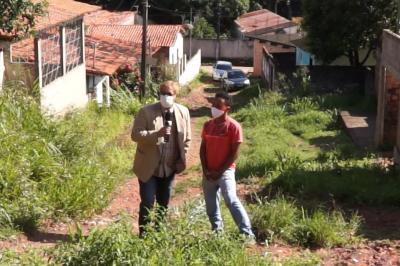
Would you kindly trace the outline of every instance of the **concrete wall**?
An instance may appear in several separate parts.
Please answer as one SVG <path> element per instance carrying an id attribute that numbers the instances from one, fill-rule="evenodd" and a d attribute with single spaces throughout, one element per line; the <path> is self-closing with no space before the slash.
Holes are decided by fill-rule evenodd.
<path id="1" fill-rule="evenodd" d="M 179 83 L 180 85 L 184 85 L 190 82 L 191 81 L 199 74 L 201 65 L 201 50 L 198 50 L 196 54 L 187 62 L 185 68 L 183 72 L 180 76 L 179 79 Z"/>
<path id="2" fill-rule="evenodd" d="M 69 111 L 73 110 L 73 109 L 85 107 L 88 101 L 88 97 L 86 93 L 86 73 L 85 64 L 82 64 L 77 67 L 49 84 L 41 89 L 41 106 L 43 111 L 50 114 L 57 115 L 62 115 Z"/>
<path id="3" fill-rule="evenodd" d="M 182 34 L 178 33 L 175 43 L 172 47 L 169 48 L 169 64 L 177 64 L 179 60 L 183 58 L 184 50 L 184 40 Z"/>
<path id="4" fill-rule="evenodd" d="M 220 39 L 221 46 L 220 53 L 220 58 L 234 59 L 241 60 L 248 60 L 253 58 L 253 41 L 247 40 L 232 40 Z M 192 51 L 196 51 L 200 49 L 202 52 L 202 59 L 215 59 L 216 57 L 218 44 L 217 40 L 213 39 L 196 39 L 192 38 Z M 185 53 L 189 55 L 189 39 L 185 37 L 184 47 Z"/>

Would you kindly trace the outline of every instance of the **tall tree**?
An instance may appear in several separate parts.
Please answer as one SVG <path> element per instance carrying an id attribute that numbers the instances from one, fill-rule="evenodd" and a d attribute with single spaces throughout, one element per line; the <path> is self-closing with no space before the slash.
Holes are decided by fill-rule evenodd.
<path id="1" fill-rule="evenodd" d="M 377 47 L 379 36 L 384 28 L 396 29 L 397 0 L 304 0 L 304 11 L 303 27 L 308 35 L 308 44 L 312 53 L 325 63 L 329 63 L 340 56 L 345 55 L 352 66 L 360 66 L 364 64 L 373 50 Z M 367 53 L 362 59 L 359 53 L 360 49 L 368 49 Z"/>
<path id="2" fill-rule="evenodd" d="M 232 30 L 233 24 L 236 18 L 249 10 L 250 0 L 220 0 L 221 4 L 221 16 L 217 18 L 217 5 L 219 0 L 171 0 L 150 0 L 150 4 L 153 5 L 153 9 L 156 10 L 163 11 L 171 16 L 181 16 L 183 20 L 188 20 L 190 7 L 191 5 L 193 8 L 193 15 L 197 15 L 205 18 L 209 23 L 215 27 L 218 19 L 221 19 L 221 32 L 226 33 Z M 153 20 L 157 20 L 156 16 Z"/>
<path id="3" fill-rule="evenodd" d="M 30 0 L 2 0 L 0 6 L 0 30 L 14 35 L 25 34 L 30 33 L 35 25 L 36 20 L 34 19 L 38 16 L 42 16 L 46 13 L 47 2 L 45 1 L 34 3 Z"/>

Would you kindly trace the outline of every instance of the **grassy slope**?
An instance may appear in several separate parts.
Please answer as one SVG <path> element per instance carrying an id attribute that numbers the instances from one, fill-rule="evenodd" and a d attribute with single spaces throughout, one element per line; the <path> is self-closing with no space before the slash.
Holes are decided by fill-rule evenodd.
<path id="1" fill-rule="evenodd" d="M 10 229 L 24 230 L 28 232 L 34 230 L 44 218 L 82 217 L 89 216 L 107 206 L 111 194 L 117 183 L 128 176 L 132 158 L 133 143 L 125 135 L 132 118 L 128 115 L 117 110 L 106 111 L 98 109 L 94 106 L 89 106 L 86 110 L 68 115 L 63 120 L 56 120 L 44 117 L 34 99 L 24 93 L 11 89 L 5 89 L 0 96 L 0 144 L 2 148 L 0 152 L 0 225 L 2 234 L 10 233 Z"/>

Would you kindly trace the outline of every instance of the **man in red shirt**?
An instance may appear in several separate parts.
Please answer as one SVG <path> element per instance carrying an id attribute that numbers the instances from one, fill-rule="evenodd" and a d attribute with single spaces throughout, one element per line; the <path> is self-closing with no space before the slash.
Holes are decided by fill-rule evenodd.
<path id="1" fill-rule="evenodd" d="M 235 160 L 238 158 L 240 145 L 243 141 L 242 129 L 239 123 L 228 115 L 231 103 L 231 98 L 229 94 L 225 92 L 218 92 L 213 101 L 211 110 L 213 119 L 205 123 L 203 127 L 200 154 L 203 172 L 203 189 L 206 205 L 207 214 L 209 218 L 213 230 L 218 231 L 223 229 L 223 223 L 219 203 L 221 193 L 225 202 L 231 213 L 233 218 L 241 233 L 254 239 L 249 218 L 247 213 L 236 194 L 235 167 Z"/>

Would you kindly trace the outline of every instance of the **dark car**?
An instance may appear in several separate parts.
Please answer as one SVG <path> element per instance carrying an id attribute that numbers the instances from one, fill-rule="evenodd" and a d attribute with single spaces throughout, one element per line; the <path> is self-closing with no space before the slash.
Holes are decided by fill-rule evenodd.
<path id="1" fill-rule="evenodd" d="M 223 85 L 226 90 L 233 89 L 242 88 L 250 85 L 250 82 L 246 75 L 242 70 L 238 69 L 233 69 L 227 72 L 227 77 L 224 79 L 223 84 Z"/>

